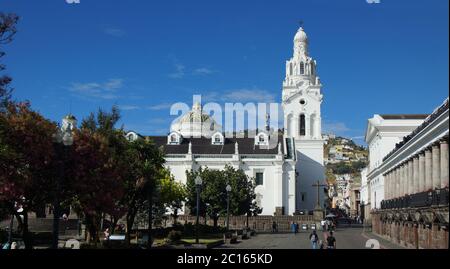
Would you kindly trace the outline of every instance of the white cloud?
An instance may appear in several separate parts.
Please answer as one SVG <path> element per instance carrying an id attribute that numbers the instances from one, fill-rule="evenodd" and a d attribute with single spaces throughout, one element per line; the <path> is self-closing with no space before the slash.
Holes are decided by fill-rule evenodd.
<path id="1" fill-rule="evenodd" d="M 185 66 L 179 63 L 175 63 L 174 66 L 175 70 L 174 72 L 169 74 L 169 78 L 176 79 L 180 79 L 184 77 L 185 75 Z"/>
<path id="2" fill-rule="evenodd" d="M 350 127 L 349 129 L 345 124 L 346 123 L 338 122 L 324 122 L 322 128 L 324 133 L 332 133 L 336 134 L 343 133 L 350 131 Z"/>
<path id="3" fill-rule="evenodd" d="M 126 111 L 129 110 L 127 111 L 132 110 L 139 110 L 140 108 L 139 106 L 133 105 L 119 105 L 119 109 Z"/>
<path id="4" fill-rule="evenodd" d="M 121 37 L 125 35 L 125 31 L 121 29 L 117 28 L 105 28 L 104 31 L 105 34 L 115 37 Z"/>
<path id="5" fill-rule="evenodd" d="M 217 72 L 213 70 L 205 67 L 200 67 L 202 68 L 198 68 L 193 71 L 193 74 L 196 75 L 209 75 L 214 73 Z"/>
<path id="6" fill-rule="evenodd" d="M 89 97 L 104 99 L 115 99 L 119 97 L 116 92 L 123 87 L 123 79 L 111 79 L 107 81 L 102 83 L 97 82 L 81 83 L 77 82 L 72 84 L 69 88 L 70 91 L 78 94 L 82 96 Z"/>
<path id="7" fill-rule="evenodd" d="M 153 106 L 148 106 L 147 109 L 152 110 L 163 110 L 168 109 L 173 105 L 170 103 L 160 103 L 162 104 L 151 105 Z"/>

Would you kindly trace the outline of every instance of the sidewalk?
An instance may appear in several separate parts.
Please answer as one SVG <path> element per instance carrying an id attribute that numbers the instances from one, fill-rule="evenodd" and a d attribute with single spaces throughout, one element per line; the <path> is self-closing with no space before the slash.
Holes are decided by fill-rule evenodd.
<path id="1" fill-rule="evenodd" d="M 365 231 L 361 234 L 361 235 L 369 240 L 370 239 L 376 239 L 380 244 L 380 249 L 408 249 L 405 247 L 401 246 L 397 244 L 387 240 L 371 232 Z"/>

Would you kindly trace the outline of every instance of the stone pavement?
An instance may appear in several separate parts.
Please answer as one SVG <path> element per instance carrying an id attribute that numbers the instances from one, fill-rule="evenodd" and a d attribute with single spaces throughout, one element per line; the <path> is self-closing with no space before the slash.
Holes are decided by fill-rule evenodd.
<path id="1" fill-rule="evenodd" d="M 265 234 L 258 234 L 250 239 L 241 241 L 237 244 L 225 245 L 219 248 L 257 249 L 311 249 L 311 246 L 309 238 L 311 231 L 306 232 L 301 232 L 296 235 L 289 233 Z M 366 242 L 370 239 L 376 239 L 380 244 L 381 249 L 402 248 L 368 232 L 364 232 L 362 228 L 340 228 L 335 231 L 334 235 L 336 239 L 336 243 L 337 249 L 366 249 Z M 317 231 L 321 240 L 325 240 L 327 234 L 321 231 Z"/>

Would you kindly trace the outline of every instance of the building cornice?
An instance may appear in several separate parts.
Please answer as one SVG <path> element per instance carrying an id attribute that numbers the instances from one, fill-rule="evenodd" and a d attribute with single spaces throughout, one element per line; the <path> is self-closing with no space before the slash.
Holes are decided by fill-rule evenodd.
<path id="1" fill-rule="evenodd" d="M 441 114 L 413 137 L 400 148 L 387 158 L 383 162 L 380 166 L 373 170 L 367 175 L 368 181 L 376 177 L 381 174 L 384 174 L 393 168 L 417 154 L 418 154 L 435 142 L 449 134 L 449 112 L 448 110 Z"/>

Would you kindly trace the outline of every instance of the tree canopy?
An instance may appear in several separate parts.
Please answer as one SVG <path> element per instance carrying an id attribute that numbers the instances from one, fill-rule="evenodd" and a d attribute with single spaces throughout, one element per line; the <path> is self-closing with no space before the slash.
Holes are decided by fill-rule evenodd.
<path id="1" fill-rule="evenodd" d="M 261 212 L 256 203 L 255 182 L 253 178 L 249 178 L 242 169 L 235 169 L 227 164 L 224 170 L 211 170 L 206 167 L 197 171 L 187 171 L 187 204 L 191 209 L 191 214 L 196 214 L 196 194 L 195 177 L 200 176 L 203 182 L 201 189 L 201 193 L 200 197 L 201 203 L 199 213 L 202 215 L 206 214 L 214 220 L 214 226 L 217 226 L 217 221 L 220 216 L 226 216 L 227 212 L 227 196 L 226 187 L 229 183 L 231 187 L 230 198 L 230 214 L 235 216 L 249 214 L 257 215 Z"/>

